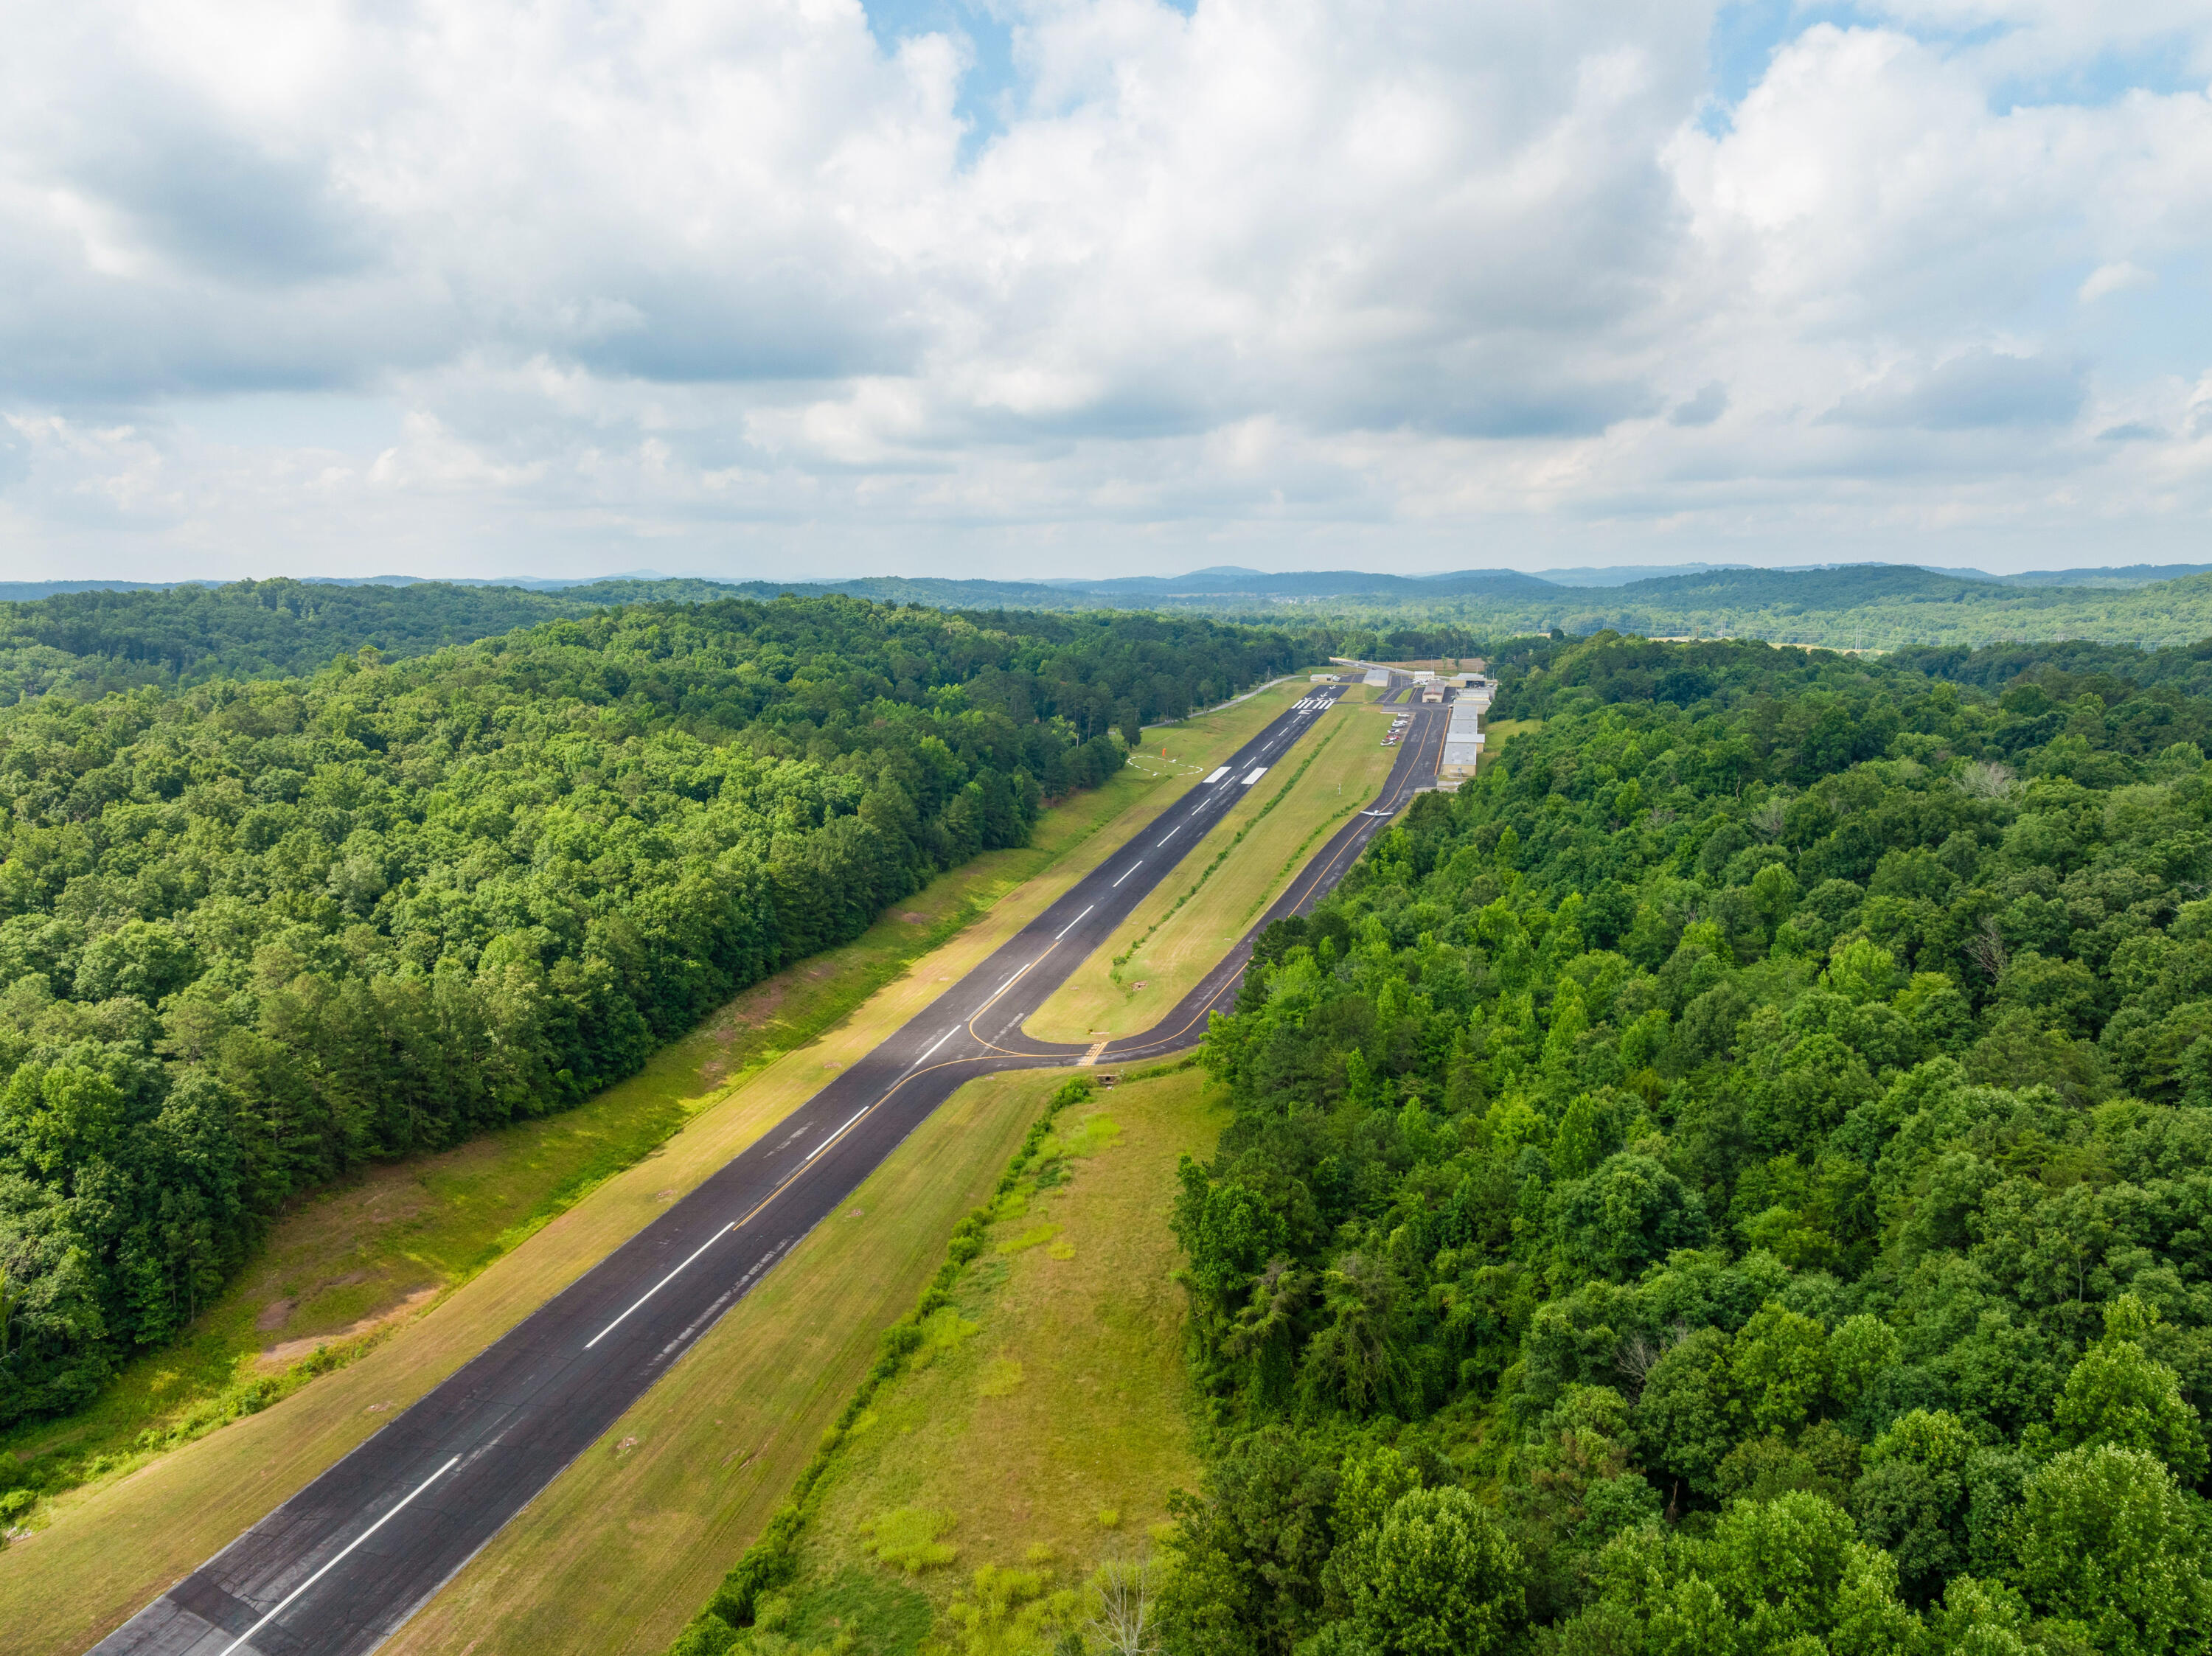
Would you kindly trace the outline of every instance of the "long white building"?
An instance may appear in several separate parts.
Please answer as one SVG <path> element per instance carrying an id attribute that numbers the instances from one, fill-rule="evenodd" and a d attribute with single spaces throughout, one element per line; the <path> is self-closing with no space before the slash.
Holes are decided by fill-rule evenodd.
<path id="1" fill-rule="evenodd" d="M 1441 780 L 1463 779 L 1476 773 L 1485 738 L 1480 726 L 1480 715 L 1486 708 L 1488 697 L 1463 690 L 1451 706 L 1446 737 L 1437 772 Z"/>

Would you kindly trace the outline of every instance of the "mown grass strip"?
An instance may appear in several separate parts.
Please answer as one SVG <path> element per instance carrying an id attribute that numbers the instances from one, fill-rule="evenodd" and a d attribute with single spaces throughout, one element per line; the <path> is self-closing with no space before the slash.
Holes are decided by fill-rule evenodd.
<path id="1" fill-rule="evenodd" d="M 1361 809 L 1367 797 L 1363 793 L 1316 825 L 1291 854 L 1242 917 L 1241 924 L 1247 925 L 1261 912 L 1282 884 L 1300 865 L 1316 840 L 1335 824 L 1349 815 Z"/>
<path id="2" fill-rule="evenodd" d="M 1288 797 L 1314 762 L 1345 728 L 1340 723 L 1332 727 L 1280 788 L 1238 830 L 1200 873 L 1193 885 L 1176 900 L 1124 953 L 1113 958 L 1109 975 L 1118 986 L 1121 968 L 1139 952 L 1154 934 L 1199 893 L 1254 828 Z"/>
<path id="3" fill-rule="evenodd" d="M 945 1257 L 911 1311 L 884 1332 L 879 1355 L 794 1481 L 790 1499 L 773 1514 L 763 1533 L 739 1558 L 707 1604 L 672 1644 L 670 1656 L 719 1656 L 738 1640 L 738 1629 L 750 1624 L 762 1595 L 791 1580 L 798 1571 L 798 1544 L 817 1504 L 817 1497 L 850 1433 L 885 1385 L 898 1376 L 929 1339 L 927 1323 L 953 1307 L 952 1291 L 966 1268 L 985 1253 L 1000 1200 L 1013 1191 L 1051 1134 L 1052 1125 L 1063 1110 L 1091 1100 L 1095 1089 L 1088 1077 L 1076 1077 L 1056 1089 L 995 1185 L 991 1200 L 971 1210 L 954 1228 L 946 1246 Z"/>

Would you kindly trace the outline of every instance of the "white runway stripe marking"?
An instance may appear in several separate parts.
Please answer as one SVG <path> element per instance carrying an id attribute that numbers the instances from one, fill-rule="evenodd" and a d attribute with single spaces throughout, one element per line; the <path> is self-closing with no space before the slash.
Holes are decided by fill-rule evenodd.
<path id="1" fill-rule="evenodd" d="M 1180 829 L 1182 824 L 1178 824 L 1176 828 L 1170 829 L 1167 835 L 1156 844 L 1156 847 L 1164 846 Z"/>
<path id="2" fill-rule="evenodd" d="M 963 1027 L 956 1023 L 908 1066 L 909 1071 L 925 1062 L 955 1034 Z"/>
<path id="3" fill-rule="evenodd" d="M 590 1350 L 650 1299 L 729 1231 L 735 1228 L 734 1224 L 721 1227 L 692 1253 L 587 1342 L 584 1349 Z"/>
<path id="4" fill-rule="evenodd" d="M 1254 769 L 1243 779 L 1243 786 L 1250 786 L 1256 783 L 1266 773 L 1267 767 L 1261 767 Z"/>
<path id="5" fill-rule="evenodd" d="M 1058 941 L 1065 937 L 1068 931 L 1072 930 L 1096 907 L 1095 904 L 1087 907 L 1066 926 L 1062 930 L 1060 933 L 1056 934 L 1054 941 Z M 1133 872 L 1133 866 L 1131 871 Z M 1123 878 L 1127 877 L 1126 873 Z M 1115 884 L 1118 885 L 1118 880 Z"/>
<path id="6" fill-rule="evenodd" d="M 1229 767 L 1224 766 L 1216 770 L 1204 779 L 1206 785 L 1218 782 L 1229 773 Z"/>
<path id="7" fill-rule="evenodd" d="M 270 1622 L 430 1486 L 459 1463 L 459 1456 L 454 1456 L 301 1584 L 225 1650 L 224 1656 L 233 1656 Z"/>
<path id="8" fill-rule="evenodd" d="M 1125 870 L 1124 874 L 1113 883 L 1113 889 L 1117 889 L 1120 884 L 1133 874 L 1142 865 L 1142 858 L 1136 863 L 1132 864 L 1128 870 Z"/>
<path id="9" fill-rule="evenodd" d="M 862 1108 L 825 1139 L 811 1152 L 803 1163 L 802 1167 L 810 1164 L 866 1113 L 872 1105 Z"/>

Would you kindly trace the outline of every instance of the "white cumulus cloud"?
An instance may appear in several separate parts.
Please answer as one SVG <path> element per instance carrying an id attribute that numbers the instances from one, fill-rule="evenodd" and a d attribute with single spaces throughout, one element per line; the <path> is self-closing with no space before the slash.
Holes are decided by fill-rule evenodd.
<path id="1" fill-rule="evenodd" d="M 1718 105 L 1707 0 L 1584 0 L 1568 7 L 1336 0 L 1005 0 L 1013 74 L 978 101 L 979 53 L 947 31 L 889 40 L 855 0 L 220 3 L 87 3 L 20 11 L 0 72 L 0 546 L 23 573 L 577 572 L 645 564 L 738 574 L 902 570 L 1024 574 L 1214 562 L 1549 563 L 1698 555 L 1902 555 L 1942 562 L 2152 558 L 2192 537 L 2212 494 L 2212 435 L 2195 413 L 2212 336 L 2155 307 L 2212 314 L 2212 20 L 2164 0 L 2119 15 L 2064 0 L 1899 0 L 1856 27 L 1789 22 L 1738 101 Z"/>

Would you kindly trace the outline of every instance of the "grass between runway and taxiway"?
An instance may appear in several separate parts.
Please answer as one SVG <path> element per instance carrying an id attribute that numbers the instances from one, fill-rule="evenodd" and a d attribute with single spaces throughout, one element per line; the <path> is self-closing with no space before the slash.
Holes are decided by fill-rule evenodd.
<path id="1" fill-rule="evenodd" d="M 1208 1156 L 1226 1116 L 1219 1091 L 1198 1071 L 1121 1085 L 1061 1114 L 1054 1135 L 1069 1153 L 1006 1198 L 981 1255 L 953 1291 L 952 1315 L 927 1357 L 878 1393 L 823 1486 L 799 1552 L 799 1574 L 759 1612 L 799 1650 L 830 1646 L 849 1626 L 857 1651 L 907 1656 L 926 1600 L 941 1642 L 956 1651 L 994 1648 L 1024 1617 L 1041 1619 L 1055 1592 L 1077 1592 L 1102 1562 L 1140 1553 L 1168 1516 L 1168 1495 L 1198 1480 L 1183 1353 L 1186 1297 L 1173 1278 L 1181 1259 L 1166 1222 L 1181 1154 Z M 927 1533 L 926 1550 L 899 1558 L 897 1543 Z M 874 1626 L 868 1611 L 897 1596 L 905 1601 Z"/>
<path id="2" fill-rule="evenodd" d="M 18 1432 L 0 1448 L 43 1453 L 64 1492 L 44 1502 L 0 1559 L 0 1621 L 20 1656 L 81 1651 L 417 1398 L 818 1090 L 827 1073 L 861 1057 L 1179 797 L 1188 782 L 1131 771 L 1045 815 L 1030 848 L 981 857 L 890 913 L 862 937 L 756 986 L 633 1078 L 569 1112 L 479 1139 L 451 1152 L 388 1166 L 310 1200 L 280 1223 L 264 1253 L 179 1344 L 129 1368 L 86 1412 Z M 1303 680 L 1171 729 L 1169 749 L 1202 774 L 1305 692 Z"/>
<path id="3" fill-rule="evenodd" d="M 1182 862 L 1024 1026 L 1035 1039 L 1088 1042 L 1148 1028 L 1173 1008 L 1253 924 L 1351 813 L 1374 802 L 1400 749 L 1382 745 L 1393 716 L 1384 708 L 1346 705 L 1323 713 Z"/>
<path id="4" fill-rule="evenodd" d="M 911 1650 L 946 1597 L 902 1593 L 896 1570 L 860 1569 L 864 1526 L 902 1506 L 952 1513 L 947 1534 L 963 1565 L 1022 1561 L 1043 1544 L 1071 1567 L 1164 1516 L 1167 1490 L 1192 1474 L 1188 1429 L 1180 1411 L 1182 1295 L 1170 1279 L 1175 1245 L 1162 1220 L 1181 1151 L 1206 1152 L 1219 1130 L 1200 1073 L 1189 1071 L 1116 1089 L 1062 1112 L 1031 1175 L 999 1202 L 981 1254 L 959 1277 L 951 1312 L 927 1319 L 919 1362 L 881 1392 L 830 1459 L 806 1554 L 823 1592 L 794 1617 L 854 1615 L 897 1635 L 876 1647 Z M 781 1505 L 878 1355 L 882 1330 L 915 1304 L 958 1217 L 988 1199 L 1003 1167 L 1066 1071 L 988 1077 L 962 1089 L 849 1200 L 386 1647 L 406 1656 L 473 1647 L 476 1656 L 661 1651 Z"/>

